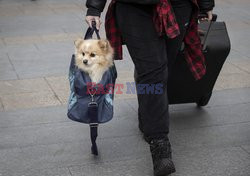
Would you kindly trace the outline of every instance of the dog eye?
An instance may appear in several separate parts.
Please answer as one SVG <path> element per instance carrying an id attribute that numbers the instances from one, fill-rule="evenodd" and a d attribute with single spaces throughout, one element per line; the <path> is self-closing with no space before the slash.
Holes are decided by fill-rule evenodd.
<path id="1" fill-rule="evenodd" d="M 85 53 L 82 53 L 83 56 L 85 56 Z"/>
<path id="2" fill-rule="evenodd" d="M 95 55 L 96 54 L 92 53 L 91 52 L 90 57 L 95 57 Z"/>

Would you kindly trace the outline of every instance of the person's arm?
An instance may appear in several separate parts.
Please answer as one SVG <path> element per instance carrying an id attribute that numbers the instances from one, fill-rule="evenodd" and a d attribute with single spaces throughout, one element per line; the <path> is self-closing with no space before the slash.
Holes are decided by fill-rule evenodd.
<path id="1" fill-rule="evenodd" d="M 208 17 L 208 20 L 212 20 L 212 11 L 215 5 L 215 4 L 214 0 L 199 0 L 197 1 L 200 9 L 201 13 L 207 13 Z"/>
<path id="2" fill-rule="evenodd" d="M 100 27 L 101 22 L 100 21 L 101 12 L 102 12 L 105 6 L 106 2 L 106 0 L 87 0 L 86 5 L 87 9 L 88 8 L 86 16 L 86 21 L 90 27 L 92 27 L 91 24 L 92 26 L 92 21 L 95 21 L 96 22 L 96 26 L 98 30 Z"/>

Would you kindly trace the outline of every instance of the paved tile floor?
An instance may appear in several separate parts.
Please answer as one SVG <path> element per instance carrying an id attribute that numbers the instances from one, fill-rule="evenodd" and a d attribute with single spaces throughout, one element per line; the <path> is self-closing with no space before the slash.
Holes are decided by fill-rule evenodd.
<path id="1" fill-rule="evenodd" d="M 90 154 L 89 127 L 68 120 L 66 116 L 66 106 L 69 90 L 67 75 L 70 57 L 73 52 L 73 41 L 78 37 L 83 35 L 86 28 L 83 17 L 86 12 L 83 0 L 38 0 L 34 1 L 26 0 L 0 0 L 0 176 L 124 176 L 148 176 L 153 175 L 151 159 L 148 146 L 144 141 L 137 127 L 137 101 L 135 95 L 116 95 L 115 108 L 115 117 L 111 122 L 101 126 L 98 141 L 100 156 L 95 158 Z M 250 53 L 249 47 L 250 43 L 250 0 L 216 0 L 215 12 L 221 21 L 226 21 L 232 43 L 232 49 L 216 84 L 212 99 L 205 108 L 199 109 L 193 104 L 174 105 L 170 106 L 171 124 L 171 131 L 170 136 L 173 148 L 173 157 L 178 171 L 172 176 L 250 176 Z M 133 65 L 125 47 L 125 60 L 116 62 L 118 70 L 118 83 L 133 82 Z M 103 28 L 101 32 L 104 35 Z"/>

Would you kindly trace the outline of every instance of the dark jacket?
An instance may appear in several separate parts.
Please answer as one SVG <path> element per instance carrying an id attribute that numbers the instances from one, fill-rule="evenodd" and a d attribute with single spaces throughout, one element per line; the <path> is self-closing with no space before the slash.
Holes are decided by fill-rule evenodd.
<path id="1" fill-rule="evenodd" d="M 100 16 L 105 6 L 107 0 L 87 0 L 86 5 L 88 9 L 87 14 L 87 15 L 96 16 Z M 214 6 L 214 0 L 197 0 L 197 2 L 199 6 L 201 12 L 206 12 L 212 10 Z M 117 0 L 117 1 L 129 3 L 146 4 L 156 4 L 161 0 Z"/>

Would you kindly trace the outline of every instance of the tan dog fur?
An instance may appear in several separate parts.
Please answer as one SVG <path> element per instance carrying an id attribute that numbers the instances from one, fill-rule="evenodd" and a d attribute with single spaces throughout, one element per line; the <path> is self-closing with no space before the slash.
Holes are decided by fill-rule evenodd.
<path id="1" fill-rule="evenodd" d="M 75 41 L 75 63 L 78 68 L 86 73 L 88 73 L 90 77 L 92 82 L 99 83 L 105 71 L 107 71 L 113 64 L 113 50 L 108 40 L 102 40 L 104 39 L 98 40 L 94 39 L 84 40 L 80 38 Z"/>

